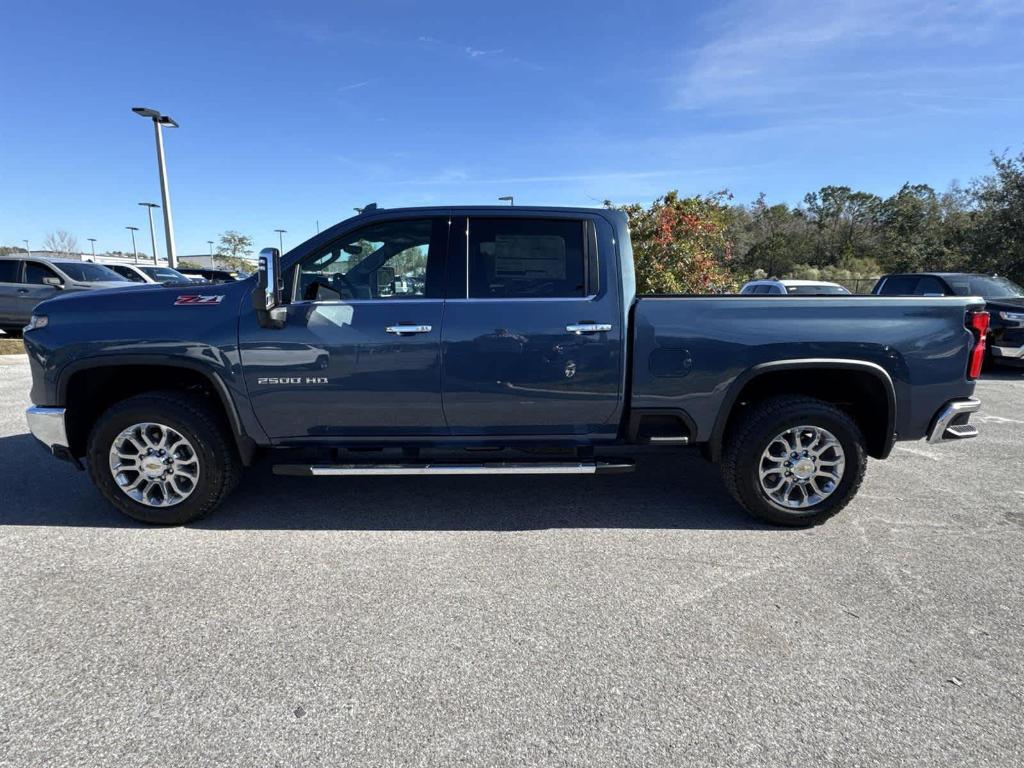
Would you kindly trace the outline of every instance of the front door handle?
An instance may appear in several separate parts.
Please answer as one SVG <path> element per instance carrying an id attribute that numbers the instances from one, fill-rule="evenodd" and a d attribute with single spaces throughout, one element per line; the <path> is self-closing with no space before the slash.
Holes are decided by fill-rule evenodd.
<path id="1" fill-rule="evenodd" d="M 586 333 L 592 333 L 607 332 L 612 330 L 612 324 L 596 323 L 581 323 L 579 324 L 571 324 L 566 326 L 566 331 L 579 335 Z"/>
<path id="2" fill-rule="evenodd" d="M 387 333 L 398 335 L 412 334 L 429 333 L 432 329 L 432 325 L 410 325 L 398 324 L 400 325 L 388 326 L 385 329 Z"/>
<path id="3" fill-rule="evenodd" d="M 20 294 L 27 294 L 29 293 L 29 289 L 24 288 L 20 288 L 16 291 Z"/>

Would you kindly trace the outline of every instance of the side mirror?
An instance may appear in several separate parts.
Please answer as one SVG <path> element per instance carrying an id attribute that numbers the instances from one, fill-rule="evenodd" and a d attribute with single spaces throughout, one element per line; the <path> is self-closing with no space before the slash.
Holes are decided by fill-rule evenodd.
<path id="1" fill-rule="evenodd" d="M 59 289 L 63 288 L 63 281 L 58 277 L 43 277 L 42 282 L 46 285 L 54 287 Z"/>
<path id="2" fill-rule="evenodd" d="M 282 305 L 283 287 L 283 277 L 281 269 L 280 253 L 278 249 L 267 248 L 260 251 L 258 263 L 257 285 L 252 294 L 252 305 L 257 314 L 261 326 L 275 328 L 283 327 L 284 321 L 285 309 Z"/>

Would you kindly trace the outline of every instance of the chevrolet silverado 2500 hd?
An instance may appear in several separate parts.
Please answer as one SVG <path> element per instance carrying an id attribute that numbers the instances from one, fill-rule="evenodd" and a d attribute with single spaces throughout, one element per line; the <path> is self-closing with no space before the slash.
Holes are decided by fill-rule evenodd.
<path id="1" fill-rule="evenodd" d="M 864 475 L 867 457 L 887 458 L 896 440 L 955 440 L 974 436 L 974 379 L 980 371 L 988 316 L 979 297 L 636 296 L 631 247 L 625 214 L 605 209 L 469 207 L 383 210 L 370 205 L 361 214 L 324 231 L 286 254 L 264 250 L 258 274 L 245 281 L 213 285 L 136 287 L 60 296 L 39 305 L 24 335 L 33 377 L 28 426 L 53 454 L 86 468 L 104 497 L 133 518 L 156 523 L 184 523 L 214 510 L 258 455 L 270 454 L 275 473 L 293 475 L 590 474 L 630 470 L 632 453 L 696 446 L 721 467 L 728 492 L 752 514 L 781 525 L 810 525 L 826 519 L 851 501 Z"/>

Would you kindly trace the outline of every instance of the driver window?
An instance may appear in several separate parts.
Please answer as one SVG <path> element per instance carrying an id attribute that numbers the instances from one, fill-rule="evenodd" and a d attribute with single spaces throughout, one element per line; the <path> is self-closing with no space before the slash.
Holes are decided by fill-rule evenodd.
<path id="1" fill-rule="evenodd" d="M 420 298 L 427 295 L 427 267 L 434 221 L 429 219 L 384 222 L 359 229 L 334 242 L 325 249 L 303 260 L 299 270 L 297 300 L 330 301 L 361 299 L 399 300 L 405 298 Z"/>
<path id="2" fill-rule="evenodd" d="M 46 265 L 35 262 L 27 262 L 26 265 L 24 282 L 31 284 L 44 284 L 44 278 L 51 278 L 59 280 L 63 283 L 59 276 L 52 269 Z"/>

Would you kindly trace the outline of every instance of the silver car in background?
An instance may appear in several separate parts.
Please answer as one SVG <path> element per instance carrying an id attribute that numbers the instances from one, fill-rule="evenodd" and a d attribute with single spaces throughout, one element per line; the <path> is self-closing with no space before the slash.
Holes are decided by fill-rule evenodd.
<path id="1" fill-rule="evenodd" d="M 76 291 L 123 287 L 132 283 L 122 276 L 102 265 L 89 262 L 68 259 L 10 256 L 0 256 L 0 329 L 9 336 L 20 336 L 22 328 L 29 322 L 35 306 L 63 291 Z"/>

